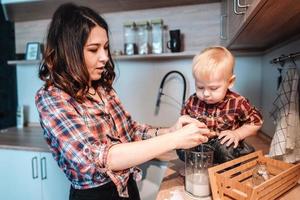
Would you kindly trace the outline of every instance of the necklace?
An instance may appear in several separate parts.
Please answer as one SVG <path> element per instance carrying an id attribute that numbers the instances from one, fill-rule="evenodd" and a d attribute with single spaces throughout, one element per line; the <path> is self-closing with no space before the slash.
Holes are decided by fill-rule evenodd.
<path id="1" fill-rule="evenodd" d="M 96 95 L 96 91 L 97 92 L 94 88 L 94 93 L 92 93 L 89 91 L 88 90 L 88 94 L 93 96 Z"/>
<path id="2" fill-rule="evenodd" d="M 102 103 L 102 105 L 105 105 L 105 103 L 102 97 L 102 95 L 99 95 L 100 99 Z"/>

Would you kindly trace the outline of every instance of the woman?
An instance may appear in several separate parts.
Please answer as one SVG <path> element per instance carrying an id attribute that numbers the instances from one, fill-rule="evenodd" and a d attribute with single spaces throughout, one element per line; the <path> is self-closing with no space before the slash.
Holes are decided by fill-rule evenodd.
<path id="1" fill-rule="evenodd" d="M 43 127 L 46 140 L 59 166 L 63 170 L 67 177 L 71 181 L 70 200 L 89 199 L 140 199 L 135 180 L 141 177 L 140 170 L 135 166 L 154 158 L 162 153 L 179 148 L 190 148 L 207 141 L 209 131 L 204 124 L 185 116 L 181 117 L 173 127 L 166 129 L 156 129 L 146 125 L 142 125 L 132 120 L 131 116 L 124 109 L 112 86 L 115 77 L 114 65 L 109 48 L 108 27 L 105 21 L 94 11 L 86 7 L 80 7 L 73 4 L 64 4 L 57 9 L 53 16 L 48 33 L 44 61 L 40 68 L 39 75 L 46 84 L 36 93 L 36 105 L 40 115 L 41 126 Z"/>

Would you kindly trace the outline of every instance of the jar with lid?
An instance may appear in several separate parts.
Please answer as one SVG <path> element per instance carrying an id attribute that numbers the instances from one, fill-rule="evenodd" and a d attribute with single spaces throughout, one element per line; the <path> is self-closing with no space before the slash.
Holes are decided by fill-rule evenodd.
<path id="1" fill-rule="evenodd" d="M 130 55 L 137 54 L 136 36 L 136 26 L 134 22 L 125 22 L 123 26 L 124 44 L 124 54 L 126 55 Z"/>
<path id="2" fill-rule="evenodd" d="M 149 42 L 150 44 L 150 33 L 149 35 L 150 26 L 148 22 L 149 21 L 141 21 L 136 23 L 137 27 L 137 40 L 138 54 L 149 54 L 151 52 Z"/>
<path id="3" fill-rule="evenodd" d="M 152 32 L 151 30 L 152 36 L 152 53 L 157 54 L 163 53 L 163 43 L 164 45 L 163 36 L 163 20 L 161 19 L 153 19 L 155 20 L 151 20 L 151 24 Z"/>
<path id="4" fill-rule="evenodd" d="M 266 162 L 260 161 L 259 160 L 253 170 L 252 179 L 253 186 L 257 186 L 268 180 L 270 178 L 268 169 L 267 168 Z"/>

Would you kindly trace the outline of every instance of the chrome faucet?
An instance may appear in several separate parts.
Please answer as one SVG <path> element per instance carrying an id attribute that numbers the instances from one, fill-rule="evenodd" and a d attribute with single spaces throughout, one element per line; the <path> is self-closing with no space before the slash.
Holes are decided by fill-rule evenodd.
<path id="1" fill-rule="evenodd" d="M 174 70 L 175 71 L 171 71 L 166 74 L 163 78 L 160 84 L 160 86 L 158 95 L 156 103 L 155 114 L 156 115 L 157 115 L 159 111 L 160 105 L 161 96 L 166 94 L 163 93 L 163 89 L 165 81 L 169 75 L 173 74 L 174 73 L 178 74 L 182 77 L 183 83 L 183 91 L 182 102 L 181 106 L 183 107 L 185 102 L 186 92 L 186 80 L 184 76 L 181 72 Z"/>

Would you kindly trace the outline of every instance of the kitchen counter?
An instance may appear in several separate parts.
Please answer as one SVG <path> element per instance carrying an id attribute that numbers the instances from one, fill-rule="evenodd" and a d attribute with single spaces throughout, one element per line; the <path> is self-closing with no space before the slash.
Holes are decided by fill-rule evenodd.
<path id="1" fill-rule="evenodd" d="M 184 162 L 178 159 L 175 151 L 173 151 L 163 156 L 163 160 L 167 160 L 167 158 L 169 159 L 169 163 L 160 187 L 156 200 L 195 200 L 195 198 L 190 197 L 184 190 L 184 177 L 179 174 L 179 170 L 180 171 L 184 170 Z M 290 190 L 279 198 L 279 200 L 294 200 L 299 198 L 300 190 L 300 184 L 298 184 L 298 185 Z M 206 200 L 211 199 L 213 198 L 202 198 L 198 200 Z"/>
<path id="2" fill-rule="evenodd" d="M 4 129 L 0 130 L 0 148 L 5 149 L 25 150 L 30 151 L 49 152 L 49 149 L 43 137 L 43 131 L 41 127 L 26 127 L 19 129 L 14 127 L 12 128 Z M 161 155 L 155 159 L 163 161 L 168 161 L 169 163 L 159 190 L 156 200 L 190 200 L 194 199 L 187 195 L 184 191 L 184 179 L 179 173 L 179 171 L 184 169 L 184 163 L 178 159 L 175 151 L 174 151 Z M 297 199 L 300 193 L 300 186 L 299 184 L 278 199 L 283 200 L 292 200 Z"/>
<path id="3" fill-rule="evenodd" d="M 50 151 L 46 142 L 43 136 L 43 131 L 41 127 L 26 127 L 19 129 L 15 127 L 11 127 L 13 128 L 4 129 L 0 130 L 0 148 L 5 149 L 25 150 L 28 151 L 51 152 Z"/>

